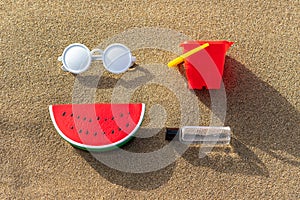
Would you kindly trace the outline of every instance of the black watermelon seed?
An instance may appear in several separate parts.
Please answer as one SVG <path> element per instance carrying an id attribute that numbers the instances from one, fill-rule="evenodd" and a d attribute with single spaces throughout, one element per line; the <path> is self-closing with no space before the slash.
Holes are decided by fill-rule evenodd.
<path id="1" fill-rule="evenodd" d="M 82 133 L 82 130 L 80 128 L 79 133 Z"/>
<path id="2" fill-rule="evenodd" d="M 63 111 L 62 116 L 65 116 L 66 114 L 66 112 L 64 112 Z"/>
<path id="3" fill-rule="evenodd" d="M 103 134 L 106 134 L 104 131 Z"/>
<path id="4" fill-rule="evenodd" d="M 80 116 L 77 116 L 77 119 L 80 119 Z"/>
<path id="5" fill-rule="evenodd" d="M 94 135 L 95 136 L 99 133 L 95 132 Z"/>
<path id="6" fill-rule="evenodd" d="M 83 120 L 86 120 L 86 117 L 84 117 Z"/>
<path id="7" fill-rule="evenodd" d="M 87 136 L 89 133 L 89 131 L 86 131 Z"/>
<path id="8" fill-rule="evenodd" d="M 118 130 L 121 131 L 122 130 L 119 126 Z"/>
<path id="9" fill-rule="evenodd" d="M 89 122 L 92 122 L 92 119 L 90 119 Z"/>
<path id="10" fill-rule="evenodd" d="M 100 120 L 100 117 L 98 115 L 97 120 Z"/>
<path id="11" fill-rule="evenodd" d="M 123 117 L 124 116 L 122 112 L 120 115 L 120 117 Z"/>
<path id="12" fill-rule="evenodd" d="M 70 116 L 73 117 L 73 113 L 72 112 Z"/>
<path id="13" fill-rule="evenodd" d="M 127 122 L 126 127 L 129 127 L 129 123 L 128 124 Z"/>
<path id="14" fill-rule="evenodd" d="M 114 130 L 112 130 L 111 133 L 114 134 Z"/>
<path id="15" fill-rule="evenodd" d="M 114 117 L 112 117 L 112 120 L 114 120 Z"/>
<path id="16" fill-rule="evenodd" d="M 74 129 L 73 125 L 72 127 L 71 125 L 70 129 Z"/>

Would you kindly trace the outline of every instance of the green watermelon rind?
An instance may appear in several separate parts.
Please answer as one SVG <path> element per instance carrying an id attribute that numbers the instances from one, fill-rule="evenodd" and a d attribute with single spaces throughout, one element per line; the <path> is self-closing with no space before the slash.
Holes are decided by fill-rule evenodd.
<path id="1" fill-rule="evenodd" d="M 142 122 L 144 118 L 145 110 L 145 105 L 144 103 L 140 103 L 142 104 L 142 108 L 139 121 L 138 122 L 136 126 L 132 132 L 128 134 L 128 136 L 114 143 L 107 145 L 96 146 L 88 145 L 81 144 L 72 140 L 65 136 L 65 134 L 61 131 L 57 125 L 53 112 L 52 105 L 49 106 L 49 110 L 51 119 L 54 125 L 54 126 L 58 133 L 62 138 L 73 146 L 79 149 L 91 151 L 106 151 L 115 149 L 120 147 L 124 145 L 130 141 L 134 136 L 139 129 Z"/>

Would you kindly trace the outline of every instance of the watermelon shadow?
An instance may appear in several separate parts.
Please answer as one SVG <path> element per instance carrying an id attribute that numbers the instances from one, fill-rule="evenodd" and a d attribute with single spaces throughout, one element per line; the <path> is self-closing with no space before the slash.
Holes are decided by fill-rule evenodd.
<path id="1" fill-rule="evenodd" d="M 122 79 L 122 74 L 112 74 L 106 71 L 105 71 L 101 77 L 98 75 L 77 75 L 76 78 L 79 82 L 82 85 L 88 88 L 106 89 L 113 88 L 118 84 L 123 86 L 126 88 L 133 88 L 133 86 L 142 85 L 146 84 L 148 82 L 154 78 L 154 75 L 150 73 L 147 69 L 135 64 L 134 67 L 130 68 L 127 73 L 133 73 L 137 70 L 137 73 L 143 73 L 143 75 L 135 78 L 131 80 L 126 80 Z"/>
<path id="2" fill-rule="evenodd" d="M 144 173 L 133 173 L 123 172 L 109 167 L 104 164 L 96 158 L 98 154 L 115 154 L 119 150 L 114 150 L 106 152 L 93 153 L 94 155 L 86 151 L 81 150 L 74 148 L 74 149 L 80 156 L 86 160 L 88 164 L 104 178 L 113 184 L 116 184 L 126 188 L 141 191 L 153 190 L 167 183 L 170 179 L 176 166 L 176 162 L 173 163 L 164 168 L 157 171 Z M 140 152 L 151 152 L 159 149 L 163 147 L 167 143 L 164 139 L 164 131 L 160 131 L 162 132 L 154 136 L 149 138 L 134 138 L 121 148 L 122 149 L 131 152 L 139 153 Z"/>
<path id="3" fill-rule="evenodd" d="M 235 152 L 240 158 L 224 162 L 229 162 L 231 167 L 228 169 L 223 169 L 217 164 L 218 160 L 208 162 L 209 157 L 204 159 L 208 160 L 202 164 L 222 172 L 239 173 L 254 175 L 268 176 L 268 170 L 262 161 L 247 146 L 253 147 L 262 151 L 272 157 L 279 160 L 284 163 L 299 167 L 300 148 L 299 144 L 300 142 L 299 127 L 300 115 L 296 108 L 292 105 L 275 89 L 267 83 L 261 80 L 241 63 L 227 56 L 225 62 L 225 69 L 223 78 L 227 97 L 227 110 L 225 124 L 231 127 L 235 138 L 232 142 L 232 146 Z M 205 90 L 195 90 L 195 92 L 201 102 L 203 102 L 207 107 L 211 107 L 209 91 Z M 194 165 L 201 165 L 198 161 L 194 161 L 195 157 L 191 157 L 189 153 L 184 158 Z M 222 116 L 223 113 L 213 113 L 218 116 Z M 194 152 L 197 157 L 199 152 Z M 237 167 L 243 163 L 243 167 Z"/>

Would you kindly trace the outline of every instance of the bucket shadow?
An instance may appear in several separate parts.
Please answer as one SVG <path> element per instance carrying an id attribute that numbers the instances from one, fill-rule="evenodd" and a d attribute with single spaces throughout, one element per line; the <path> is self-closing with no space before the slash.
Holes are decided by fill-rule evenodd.
<path id="1" fill-rule="evenodd" d="M 252 151 L 246 146 L 251 146 L 257 148 L 284 163 L 298 167 L 300 166 L 299 158 L 300 156 L 300 136 L 299 132 L 300 128 L 299 124 L 300 118 L 299 111 L 295 108 L 275 89 L 267 83 L 261 80 L 241 63 L 230 57 L 226 57 L 224 74 L 223 78 L 227 96 L 227 110 L 225 124 L 231 127 L 233 134 L 236 139 L 233 142 L 233 147 L 241 158 L 238 160 L 225 161 L 225 163 L 230 163 L 234 166 L 240 165 L 241 161 L 249 163 L 236 171 L 236 167 L 231 170 L 241 173 L 256 175 L 268 175 L 266 167 Z M 206 106 L 211 107 L 209 91 L 205 90 L 196 90 L 195 92 L 198 97 Z M 203 165 L 210 166 L 219 170 L 219 166 L 208 160 L 211 158 L 205 158 Z M 193 161 L 193 158 L 186 156 L 186 160 L 197 165 L 201 162 Z M 217 115 L 220 113 L 214 113 Z M 225 172 L 228 170 L 222 170 Z"/>
<path id="2" fill-rule="evenodd" d="M 144 191 L 153 190 L 165 184 L 169 181 L 172 176 L 173 172 L 176 167 L 176 162 L 173 163 L 164 168 L 157 171 L 144 173 L 133 173 L 123 172 L 109 167 L 104 164 L 87 151 L 80 150 L 73 148 L 77 153 L 88 162 L 90 166 L 94 168 L 95 171 L 110 182 L 117 185 L 127 188 L 140 191 Z M 159 149 L 165 145 L 165 141 L 160 138 L 164 137 L 163 134 L 160 134 L 150 138 L 135 138 L 129 142 L 121 148 L 127 151 L 139 153 L 144 152 L 151 152 L 156 150 L 154 149 Z M 115 150 L 107 152 L 99 152 L 99 154 L 104 153 L 112 153 L 119 150 Z"/>

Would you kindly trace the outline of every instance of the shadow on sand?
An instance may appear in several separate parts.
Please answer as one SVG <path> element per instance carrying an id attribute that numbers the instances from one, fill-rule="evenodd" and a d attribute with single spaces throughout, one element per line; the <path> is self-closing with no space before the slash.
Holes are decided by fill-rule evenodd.
<path id="1" fill-rule="evenodd" d="M 226 57 L 224 76 L 223 78 L 227 96 L 227 110 L 225 124 L 231 127 L 235 139 L 231 142 L 233 154 L 229 157 L 230 153 L 226 156 L 209 156 L 201 159 L 197 158 L 199 149 L 190 148 L 183 157 L 192 164 L 196 166 L 204 166 L 226 173 L 240 173 L 250 175 L 256 175 L 269 176 L 268 170 L 264 164 L 247 146 L 255 147 L 263 151 L 269 155 L 285 163 L 299 167 L 300 165 L 299 159 L 300 155 L 299 148 L 300 139 L 299 134 L 300 127 L 299 126 L 300 116 L 299 111 L 295 108 L 277 91 L 267 83 L 261 80 L 241 63 L 230 57 Z M 196 95 L 206 106 L 211 107 L 209 91 L 205 90 L 196 90 Z"/>
<path id="2" fill-rule="evenodd" d="M 92 75 L 76 76 L 76 78 L 79 82 L 79 83 L 85 87 L 89 88 L 106 89 L 113 88 L 118 84 L 119 84 L 126 88 L 131 88 L 134 86 L 139 85 L 143 85 L 152 80 L 154 75 L 150 73 L 147 69 L 143 68 L 136 64 L 125 73 L 131 73 L 131 71 L 137 71 L 143 75 L 139 76 L 132 80 L 126 80 L 120 79 L 122 76 L 122 74 L 115 74 L 111 76 L 108 76 L 108 72 L 104 72 L 104 73 L 101 77 L 97 75 Z"/>
<path id="3" fill-rule="evenodd" d="M 142 191 L 153 190 L 167 183 L 172 176 L 174 170 L 176 166 L 176 162 L 175 162 L 164 168 L 160 170 L 146 173 L 133 173 L 123 172 L 112 168 L 107 166 L 97 159 L 97 154 L 107 154 L 116 153 L 117 150 L 106 152 L 93 153 L 95 156 L 88 152 L 83 150 L 75 149 L 76 153 L 77 153 L 82 157 L 103 177 L 112 183 L 131 189 L 136 190 Z M 163 147 L 166 143 L 163 139 L 163 131 L 157 135 L 153 137 L 147 138 L 136 138 L 130 141 L 125 145 L 121 149 L 131 152 L 136 152 L 134 153 L 143 152 L 151 152 L 159 149 Z"/>
<path id="4" fill-rule="evenodd" d="M 203 158 L 199 158 L 199 148 L 190 147 L 183 155 L 184 159 L 193 165 L 210 168 L 220 172 L 232 174 L 237 173 L 248 175 L 269 177 L 269 173 L 266 166 L 250 148 L 253 147 L 261 150 L 282 162 L 299 167 L 299 145 L 300 141 L 299 126 L 300 116 L 298 111 L 277 91 L 267 83 L 261 80 L 241 63 L 230 57 L 226 57 L 224 76 L 224 81 L 227 97 L 227 110 L 225 124 L 231 127 L 234 135 L 229 149 L 219 149 L 219 152 L 214 152 Z M 153 172 L 141 174 L 134 174 L 121 172 L 110 168 L 99 162 L 91 155 L 87 152 L 77 150 L 78 153 L 100 174 L 112 183 L 128 188 L 136 190 L 151 190 L 159 187 L 167 182 L 171 177 L 176 165 L 174 163 L 163 169 Z M 206 106 L 210 107 L 210 96 L 207 90 L 194 91 L 197 96 Z M 153 151 L 152 146 L 158 143 L 162 144 L 162 141 L 150 138 L 145 140 L 150 143 L 148 151 Z M 110 84 L 98 84 L 98 89 L 103 85 L 115 85 L 118 80 L 109 79 Z M 127 146 L 133 145 L 136 146 L 145 139 L 135 139 L 133 143 L 129 143 Z"/>

